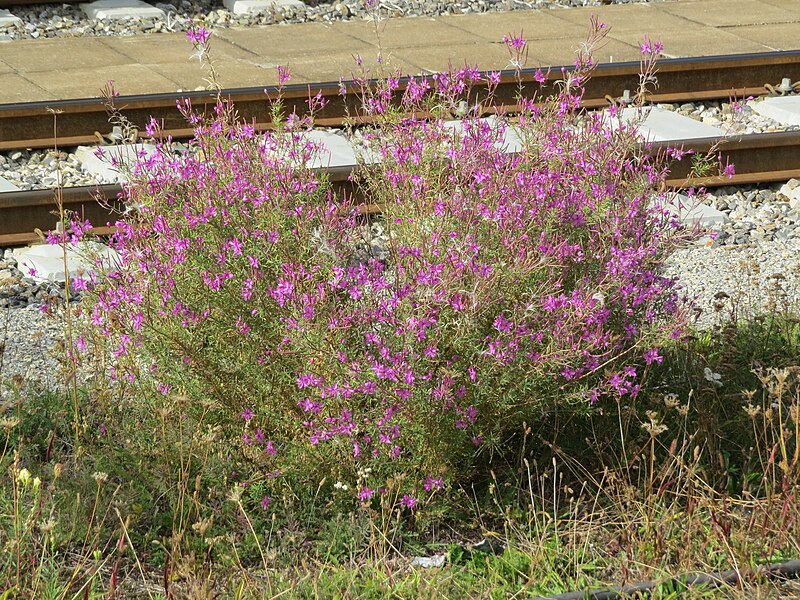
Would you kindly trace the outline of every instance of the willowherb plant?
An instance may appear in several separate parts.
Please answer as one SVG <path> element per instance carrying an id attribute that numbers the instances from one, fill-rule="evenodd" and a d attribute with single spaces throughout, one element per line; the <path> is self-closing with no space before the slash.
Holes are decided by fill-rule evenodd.
<path id="1" fill-rule="evenodd" d="M 119 222 L 114 242 L 123 263 L 97 290 L 91 317 L 121 363 L 116 374 L 168 399 L 174 394 L 213 404 L 228 424 L 229 438 L 257 470 L 251 479 L 263 507 L 270 505 L 267 493 L 290 475 L 352 483 L 352 499 L 370 503 L 389 478 L 405 473 L 400 503 L 405 509 L 472 471 L 477 452 L 503 450 L 523 422 L 534 423 L 550 411 L 585 411 L 606 397 L 637 396 L 642 366 L 660 360 L 658 342 L 681 333 L 681 316 L 673 281 L 658 274 L 661 264 L 683 234 L 650 199 L 664 179 L 664 168 L 638 148 L 634 130 L 605 128 L 601 116 L 576 117 L 584 82 L 592 63 L 583 52 L 576 72 L 557 98 L 541 105 L 523 97 L 518 121 L 466 119 L 456 128 L 441 119 L 422 120 L 401 115 L 436 113 L 435 107 L 456 107 L 465 90 L 497 78 L 469 68 L 415 81 L 402 93 L 393 79 L 363 105 L 381 125 L 363 134 L 380 163 L 362 169 L 356 178 L 366 197 L 383 208 L 379 220 L 389 241 L 363 244 L 367 226 L 352 199 L 337 196 L 323 174 L 309 167 L 319 149 L 306 137 L 301 120 L 289 117 L 283 130 L 258 136 L 250 125 L 236 122 L 232 108 L 219 102 L 215 119 L 206 122 L 186 103 L 181 106 L 196 132 L 190 155 L 176 157 L 166 145 L 136 168 L 124 191 L 127 203 L 141 207 Z M 515 154 L 504 151 L 505 136 L 518 136 L 521 148 Z M 400 95 L 400 112 L 387 109 Z"/>

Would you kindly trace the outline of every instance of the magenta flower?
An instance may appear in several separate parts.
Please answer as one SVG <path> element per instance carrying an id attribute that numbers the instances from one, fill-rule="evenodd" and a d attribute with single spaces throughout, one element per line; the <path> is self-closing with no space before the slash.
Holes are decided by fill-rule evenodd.
<path id="1" fill-rule="evenodd" d="M 291 78 L 291 71 L 288 66 L 284 67 L 285 66 L 278 65 L 276 68 L 278 80 L 278 85 L 283 86 L 289 82 Z"/>
<path id="2" fill-rule="evenodd" d="M 723 171 L 724 176 L 729 179 L 731 179 L 735 174 L 735 165 L 732 163 L 728 163 L 725 167 Z"/>
<path id="3" fill-rule="evenodd" d="M 271 500 L 268 496 L 264 496 L 260 504 L 263 510 L 267 510 L 268 507 L 271 502 Z"/>
<path id="4" fill-rule="evenodd" d="M 251 408 L 247 407 L 241 414 L 241 416 L 245 421 L 249 422 L 255 415 Z"/>
<path id="5" fill-rule="evenodd" d="M 514 50 L 518 51 L 522 49 L 526 46 L 526 42 L 522 36 L 522 32 L 518 35 L 504 35 L 501 40 L 510 48 Z"/>
<path id="6" fill-rule="evenodd" d="M 187 30 L 187 37 L 193 44 L 204 45 L 206 44 L 210 36 L 210 32 L 202 26 L 194 28 Z"/>
<path id="7" fill-rule="evenodd" d="M 418 503 L 418 499 L 409 495 L 405 495 L 401 498 L 400 503 L 405 508 L 413 509 L 416 505 Z"/>
<path id="8" fill-rule="evenodd" d="M 657 348 L 653 348 L 644 353 L 644 357 L 645 363 L 649 365 L 655 362 L 659 364 L 663 363 L 663 357 L 659 353 Z"/>
<path id="9" fill-rule="evenodd" d="M 439 478 L 433 478 L 432 476 L 428 476 L 425 481 L 423 486 L 426 491 L 437 491 L 443 488 L 443 479 Z"/>
<path id="10" fill-rule="evenodd" d="M 366 502 L 370 500 L 373 496 L 375 492 L 374 490 L 368 487 L 365 487 L 360 490 L 358 497 L 361 502 Z"/>

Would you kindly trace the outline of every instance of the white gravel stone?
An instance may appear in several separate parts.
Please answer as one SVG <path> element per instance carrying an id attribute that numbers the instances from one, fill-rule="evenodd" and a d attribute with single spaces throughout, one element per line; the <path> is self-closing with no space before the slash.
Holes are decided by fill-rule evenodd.
<path id="1" fill-rule="evenodd" d="M 752 244 L 735 247 L 692 247 L 679 250 L 668 260 L 666 275 L 679 277 L 682 289 L 701 311 L 696 324 L 701 329 L 729 320 L 734 313 L 741 318 L 784 307 L 800 308 L 800 240 L 795 238 L 788 241 L 759 241 Z"/>
<path id="2" fill-rule="evenodd" d="M 0 370 L 0 382 L 7 382 L 17 375 L 27 384 L 39 384 L 48 389 L 59 389 L 63 382 L 59 375 L 59 365 L 53 354 L 58 342 L 63 339 L 63 325 L 41 313 L 39 307 L 28 306 L 23 308 L 8 310 L 0 310 L 0 341 L 5 341 L 5 348 L 2 359 L 2 370 Z M 0 400 L 6 400 L 12 397 L 11 392 L 6 386 L 0 386 Z"/>
<path id="3" fill-rule="evenodd" d="M 48 187 L 53 187 L 60 182 L 65 186 L 85 186 L 112 182 L 85 171 L 74 152 L 46 150 L 28 151 L 26 150 L 0 154 L 0 176 L 10 184 L 21 190 L 37 189 Z"/>

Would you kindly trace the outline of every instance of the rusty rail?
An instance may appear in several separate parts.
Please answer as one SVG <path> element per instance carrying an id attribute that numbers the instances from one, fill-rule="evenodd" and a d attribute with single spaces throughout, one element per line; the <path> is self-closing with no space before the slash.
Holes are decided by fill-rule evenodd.
<path id="1" fill-rule="evenodd" d="M 790 51 L 691 58 L 665 59 L 658 66 L 658 87 L 649 99 L 654 102 L 669 102 L 724 99 L 765 93 L 765 84 L 778 85 L 785 78 L 800 82 L 800 50 Z M 52 147 L 55 143 L 53 110 L 58 112 L 57 123 L 58 143 L 63 147 L 96 142 L 94 132 L 107 133 L 110 129 L 106 109 L 101 98 L 86 98 L 0 105 L 0 150 Z M 153 118 L 162 123 L 166 132 L 176 138 L 192 135 L 176 106 L 177 99 L 189 98 L 196 109 L 206 111 L 212 108 L 216 100 L 216 92 L 194 92 L 168 93 L 117 97 L 115 102 L 129 120 L 141 129 Z M 321 92 L 328 104 L 314 116 L 317 126 L 341 126 L 350 115 L 358 115 L 360 110 L 359 85 L 351 81 L 344 83 L 346 94 L 340 95 L 340 83 L 299 84 L 287 86 L 281 95 L 285 113 L 306 114 L 308 96 Z M 618 98 L 627 90 L 635 91 L 639 87 L 639 62 L 600 64 L 587 84 L 582 104 L 589 109 L 608 105 L 608 97 Z M 573 67 L 553 67 L 544 88 L 534 81 L 534 69 L 523 70 L 519 82 L 512 71 L 503 71 L 492 101 L 500 110 L 515 111 L 519 94 L 529 98 L 535 92 L 543 99 L 557 93 L 555 82 L 563 78 L 562 70 L 568 73 Z M 271 110 L 278 95 L 277 87 L 249 87 L 223 90 L 222 96 L 233 101 L 241 118 L 263 130 L 271 127 Z M 472 90 L 472 99 L 478 99 L 486 94 L 485 87 L 478 86 Z M 408 79 L 401 79 L 401 91 Z M 737 81 L 735 88 L 729 84 Z"/>

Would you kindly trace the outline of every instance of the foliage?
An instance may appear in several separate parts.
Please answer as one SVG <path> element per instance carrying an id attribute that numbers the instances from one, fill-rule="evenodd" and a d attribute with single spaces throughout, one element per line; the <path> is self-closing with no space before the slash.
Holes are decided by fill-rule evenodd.
<path id="1" fill-rule="evenodd" d="M 236 120 L 233 108 L 219 101 L 215 118 L 207 122 L 186 103 L 181 108 L 196 130 L 191 154 L 176 157 L 165 142 L 154 157 L 141 161 L 124 191 L 127 204 L 137 208 L 119 222 L 114 242 L 123 262 L 98 289 L 91 317 L 101 335 L 113 340 L 118 378 L 135 383 L 141 397 L 189 398 L 198 410 L 205 406 L 224 426 L 226 440 L 250 465 L 246 485 L 258 484 L 266 506 L 282 481 L 339 483 L 355 501 L 370 504 L 404 473 L 397 501 L 408 511 L 429 498 L 447 481 L 466 481 L 478 465 L 515 448 L 506 441 L 526 422 L 534 423 L 547 413 L 582 413 L 609 398 L 638 395 L 638 365 L 660 360 L 656 345 L 681 333 L 675 282 L 658 275 L 660 265 L 683 234 L 651 198 L 663 179 L 663 168 L 638 148 L 635 130 L 605 127 L 601 117 L 577 118 L 582 85 L 592 70 L 589 57 L 583 55 L 557 97 L 541 106 L 525 97 L 516 123 L 468 117 L 455 127 L 441 118 L 423 120 L 405 115 L 437 113 L 473 100 L 478 83 L 487 89 L 486 107 L 498 78 L 467 68 L 411 82 L 402 93 L 391 76 L 376 90 L 365 90 L 364 109 L 381 126 L 362 133 L 372 159 L 357 176 L 360 194 L 383 209 L 379 220 L 389 242 L 369 241 L 355 199 L 341 196 L 314 165 L 320 150 L 306 132 L 312 122 L 290 114 L 282 130 L 262 136 Z M 504 137 L 520 138 L 519 152 L 506 152 Z M 159 137 L 153 123 L 147 133 Z"/>

